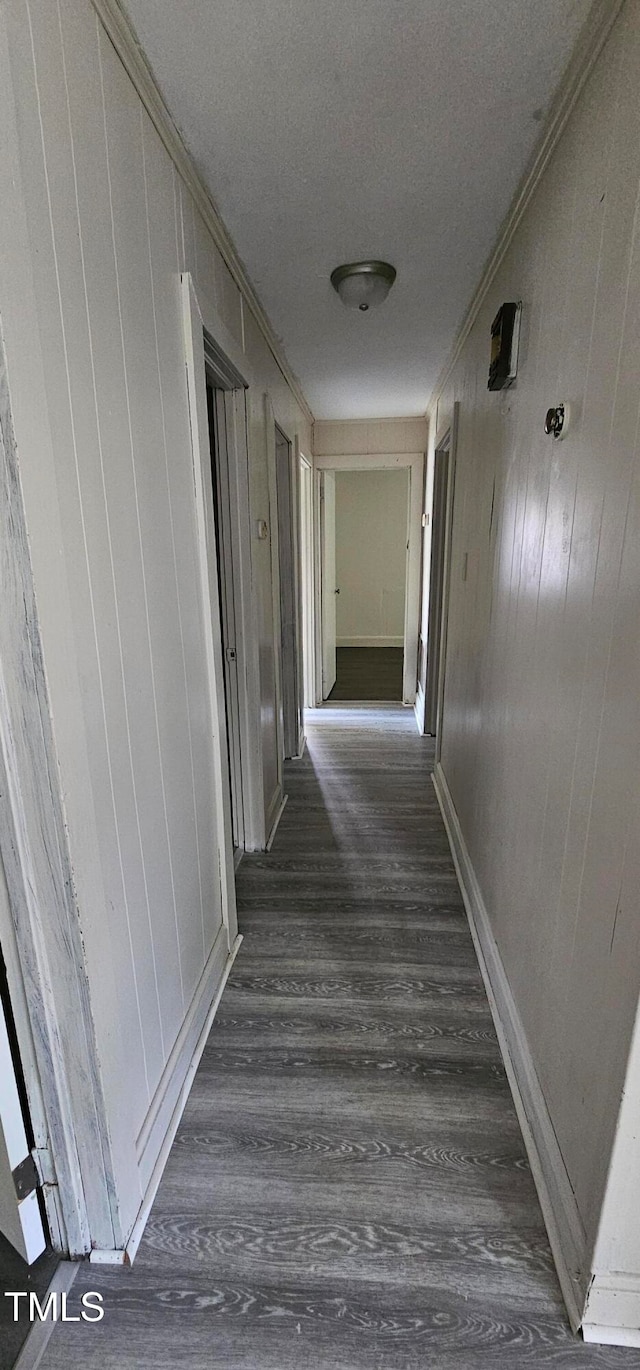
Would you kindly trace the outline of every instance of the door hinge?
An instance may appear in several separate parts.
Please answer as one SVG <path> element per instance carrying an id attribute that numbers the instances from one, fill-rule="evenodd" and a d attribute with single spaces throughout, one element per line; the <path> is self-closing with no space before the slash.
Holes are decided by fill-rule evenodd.
<path id="1" fill-rule="evenodd" d="M 237 659 L 237 653 L 235 647 L 226 647 L 226 658 L 228 662 L 235 662 Z"/>
<path id="2" fill-rule="evenodd" d="M 39 1173 L 31 1153 L 12 1170 L 13 1179 L 17 1200 L 21 1201 L 38 1188 L 40 1181 Z"/>
<path id="3" fill-rule="evenodd" d="M 32 1149 L 31 1155 L 39 1178 L 38 1181 L 40 1185 L 53 1185 L 58 1184 L 52 1157 L 49 1148 L 41 1147 Z"/>

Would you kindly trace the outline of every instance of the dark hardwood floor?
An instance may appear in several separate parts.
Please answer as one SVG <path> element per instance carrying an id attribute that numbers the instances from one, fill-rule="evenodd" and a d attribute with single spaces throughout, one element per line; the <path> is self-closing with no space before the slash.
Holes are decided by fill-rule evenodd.
<path id="1" fill-rule="evenodd" d="M 336 682 L 329 696 L 330 702 L 365 701 L 381 702 L 388 701 L 401 702 L 403 695 L 403 666 L 404 654 L 402 648 L 360 647 L 338 647 L 336 654 L 337 669 Z"/>
<path id="2" fill-rule="evenodd" d="M 73 1294 L 95 1287 L 105 1295 L 104 1322 L 59 1326 L 44 1357 L 44 1370 L 169 1370 L 178 1365 L 200 1370 L 536 1370 L 639 1369 L 640 1352 L 584 1346 L 570 1331 L 429 774 L 431 742 L 418 737 L 409 710 L 327 706 L 309 719 L 307 753 L 286 770 L 289 799 L 271 854 L 245 858 L 236 877 L 244 942 L 221 1003 L 135 1264 L 132 1269 L 83 1268 Z"/>

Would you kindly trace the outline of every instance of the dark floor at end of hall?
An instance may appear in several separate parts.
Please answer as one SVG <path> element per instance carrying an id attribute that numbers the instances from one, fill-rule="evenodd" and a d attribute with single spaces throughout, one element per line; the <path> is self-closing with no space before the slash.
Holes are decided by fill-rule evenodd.
<path id="1" fill-rule="evenodd" d="M 336 682 L 329 696 L 330 702 L 364 701 L 379 702 L 401 702 L 403 695 L 403 648 L 359 647 L 338 647 L 336 654 L 337 665 Z"/>

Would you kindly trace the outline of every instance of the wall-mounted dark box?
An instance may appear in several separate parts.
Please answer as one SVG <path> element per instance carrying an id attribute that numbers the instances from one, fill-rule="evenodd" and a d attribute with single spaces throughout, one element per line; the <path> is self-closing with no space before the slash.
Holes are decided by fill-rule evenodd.
<path id="1" fill-rule="evenodd" d="M 491 330 L 491 358 L 489 371 L 488 388 L 493 391 L 502 389 L 510 385 L 517 375 L 520 322 L 522 306 L 520 302 L 505 302 L 501 306 L 493 322 Z"/>

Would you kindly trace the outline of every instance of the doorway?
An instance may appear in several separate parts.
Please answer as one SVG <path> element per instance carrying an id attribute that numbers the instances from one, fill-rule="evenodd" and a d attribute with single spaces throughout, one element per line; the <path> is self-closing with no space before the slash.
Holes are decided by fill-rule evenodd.
<path id="1" fill-rule="evenodd" d="M 217 578 L 222 644 L 225 708 L 228 742 L 227 750 L 234 854 L 244 851 L 244 816 L 238 661 L 231 504 L 226 392 L 216 384 L 211 368 L 206 365 L 206 382 L 214 521 L 217 553 Z"/>
<path id="2" fill-rule="evenodd" d="M 313 708 L 316 702 L 315 685 L 314 582 L 314 564 L 313 471 L 310 462 L 301 453 L 299 457 L 300 529 L 301 620 L 302 624 L 302 664 L 303 708 Z"/>
<path id="3" fill-rule="evenodd" d="M 317 457 L 320 487 L 318 528 L 319 534 L 322 699 L 326 702 L 375 701 L 414 704 L 416 693 L 420 575 L 421 509 L 424 460 L 422 454 L 367 457 Z"/>
<path id="4" fill-rule="evenodd" d="M 325 471 L 320 476 L 320 531 L 321 553 L 321 614 L 322 636 L 322 700 L 328 699 L 336 683 L 337 667 L 337 622 L 336 599 L 338 588 L 336 584 L 336 534 L 335 471 Z"/>
<path id="5" fill-rule="evenodd" d="M 404 631 L 406 604 L 409 481 L 407 467 L 385 470 L 335 472 L 336 615 L 336 681 L 328 698 L 333 701 L 357 700 L 401 703 L 403 696 Z"/>
<path id="6" fill-rule="evenodd" d="M 450 576 L 451 536 L 455 480 L 455 443 L 457 427 L 458 409 L 456 404 L 452 424 L 436 442 L 434 453 L 431 544 L 430 557 L 426 661 L 424 732 L 436 737 L 436 760 L 439 759 L 441 742 L 449 587 Z"/>
<path id="7" fill-rule="evenodd" d="M 298 463 L 294 463 L 292 443 L 276 423 L 275 428 L 275 458 L 280 626 L 280 663 L 283 759 L 290 759 L 301 755 L 303 735 L 303 701 L 302 697 L 300 583 L 299 549 L 300 545 L 298 483 Z"/>
<path id="8" fill-rule="evenodd" d="M 219 603 L 223 688 L 226 726 L 232 837 L 236 864 L 244 851 L 264 848 L 264 816 L 261 803 L 262 779 L 256 759 L 259 753 L 259 667 L 252 572 L 246 384 L 241 374 L 205 328 L 202 333 L 206 392 L 211 486 L 208 471 L 202 493 L 212 518 L 216 557 L 211 556 L 210 593 L 217 594 Z"/>

